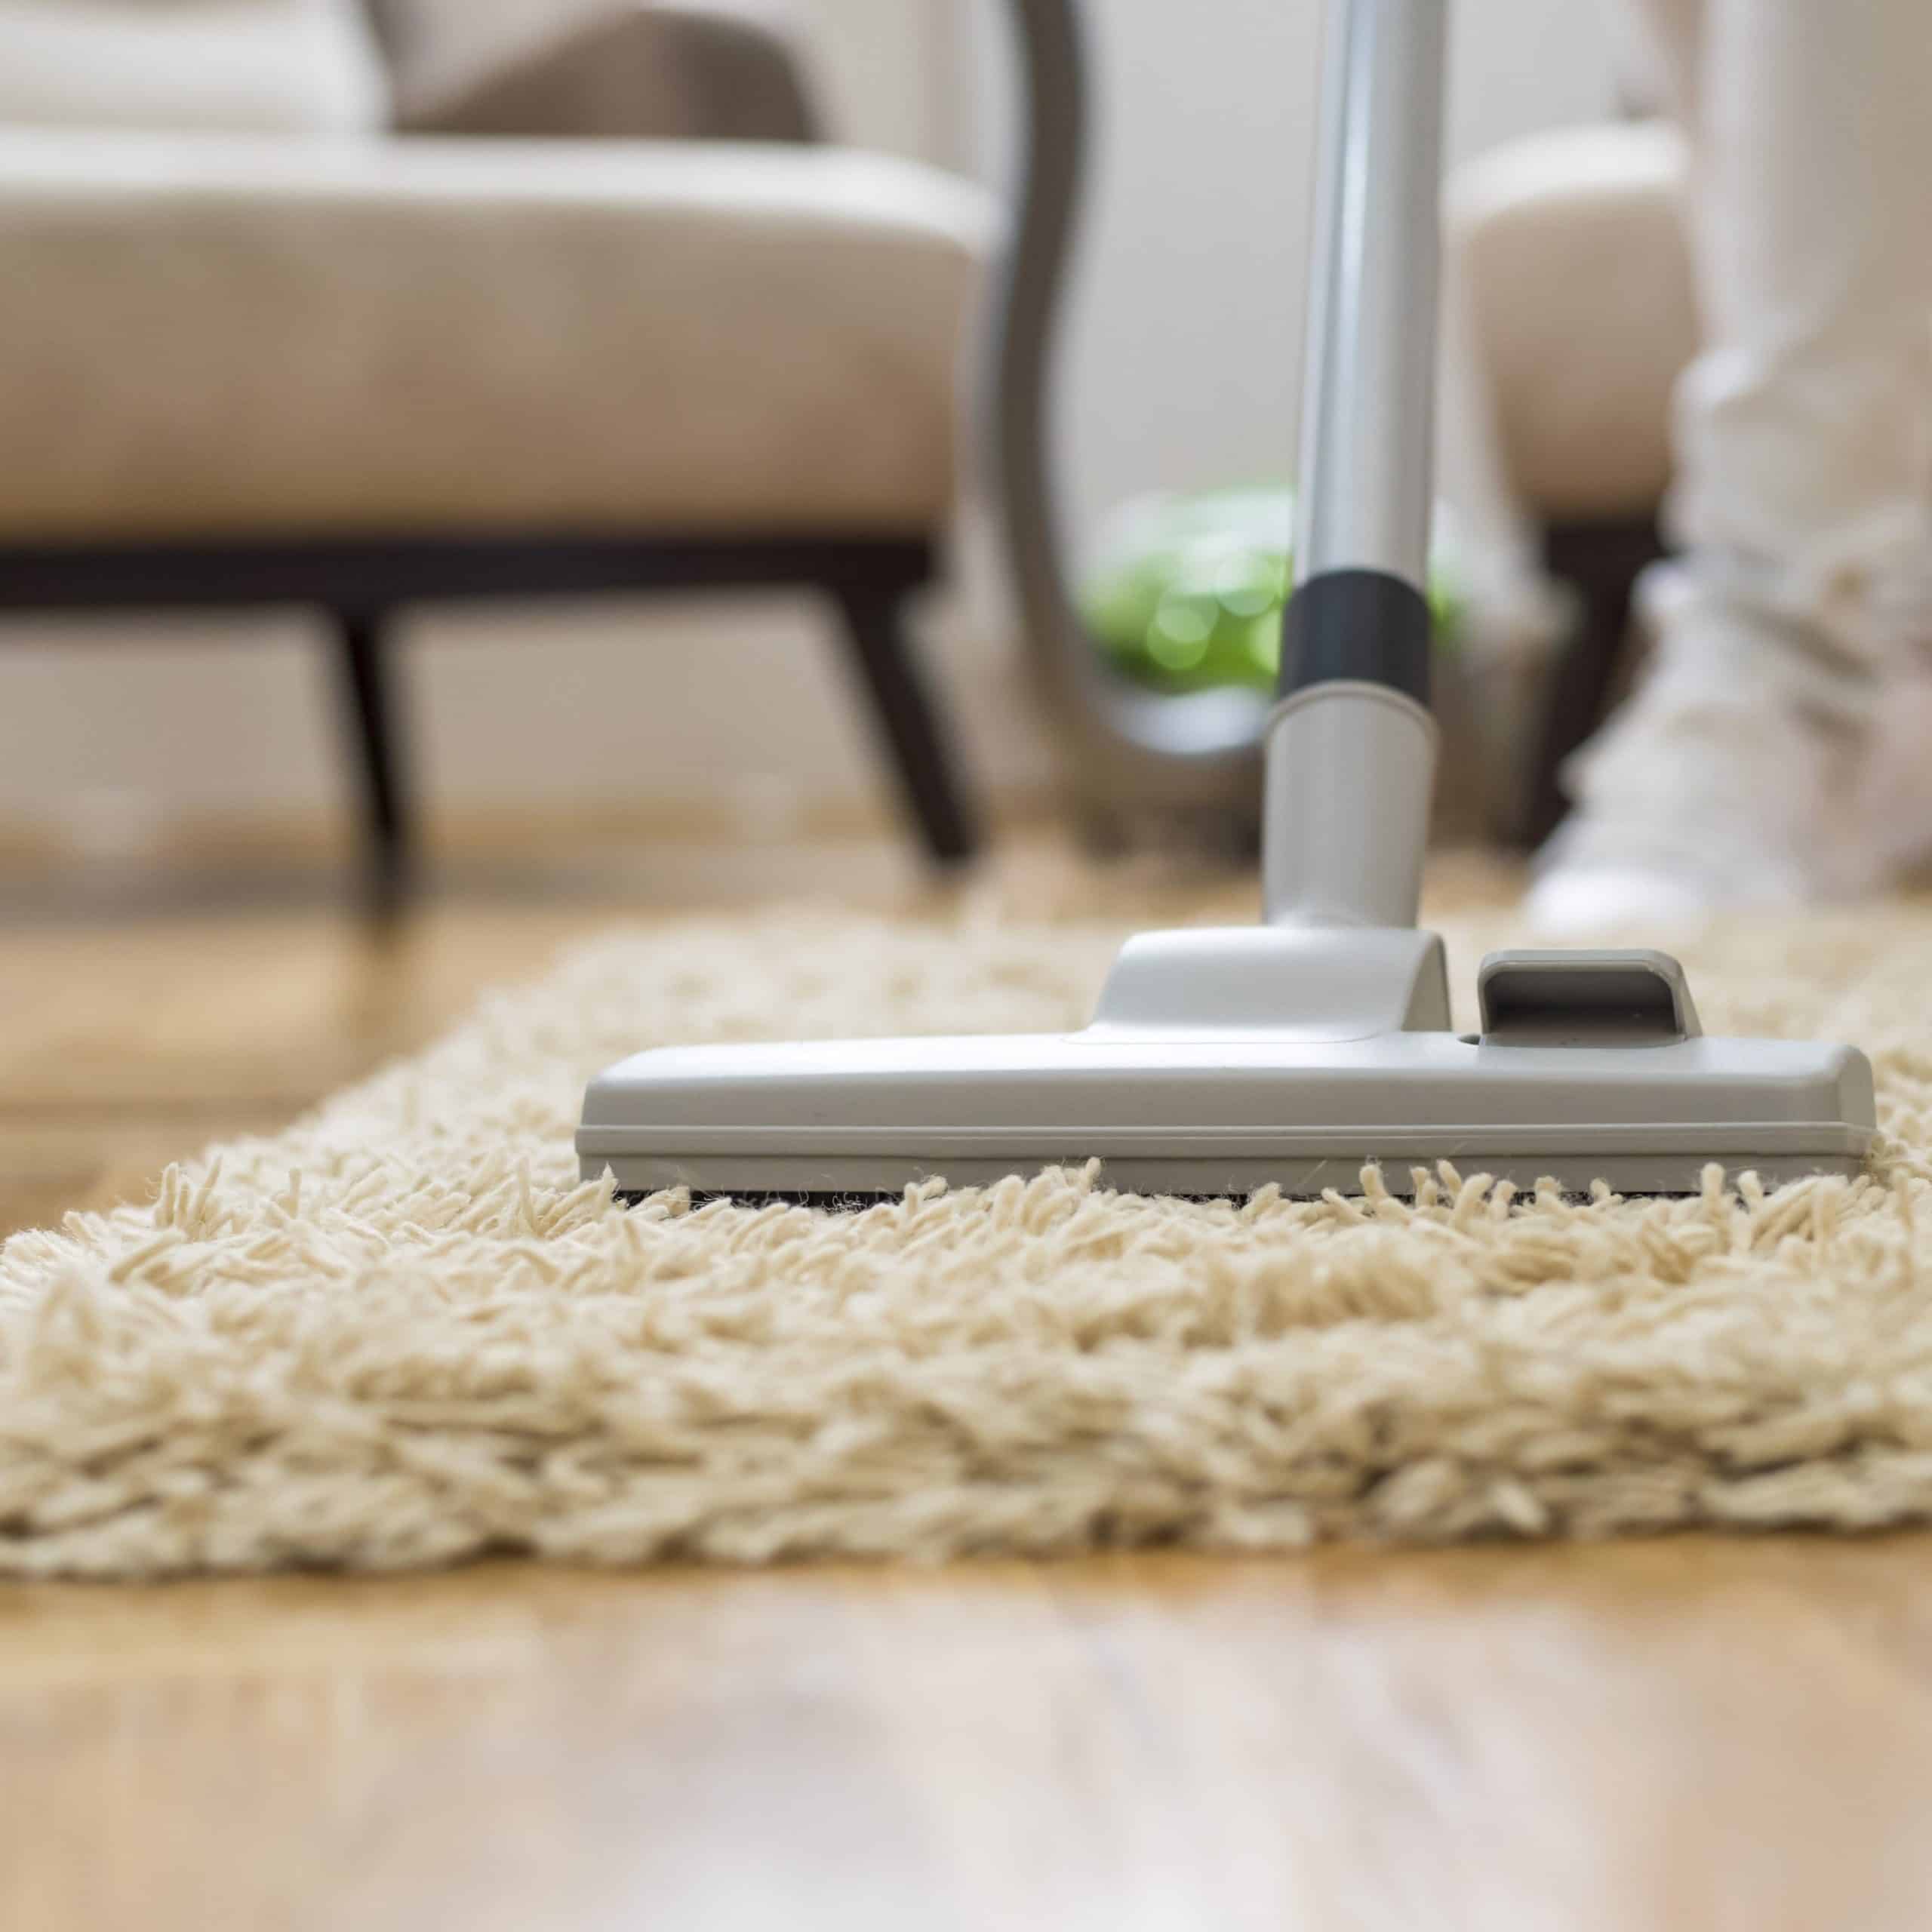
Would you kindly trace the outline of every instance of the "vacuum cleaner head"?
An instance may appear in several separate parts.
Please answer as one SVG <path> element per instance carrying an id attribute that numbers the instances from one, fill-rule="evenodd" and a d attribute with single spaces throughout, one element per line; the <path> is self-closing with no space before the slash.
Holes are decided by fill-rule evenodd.
<path id="1" fill-rule="evenodd" d="M 588 1089 L 577 1146 L 586 1178 L 610 1171 L 627 1196 L 682 1185 L 698 1195 L 843 1202 L 893 1194 L 935 1174 L 963 1185 L 1097 1158 L 1109 1185 L 1159 1195 L 1244 1196 L 1270 1182 L 1297 1195 L 1355 1186 L 1364 1164 L 1379 1164 L 1392 1190 L 1441 1161 L 1530 1187 L 1546 1177 L 1577 1192 L 1600 1180 L 1619 1192 L 1697 1192 L 1708 1164 L 1755 1171 L 1766 1183 L 1859 1169 L 1875 1135 L 1872 1070 L 1863 1054 L 1847 1047 L 1703 1036 L 1678 963 L 1652 952 L 1500 952 L 1482 966 L 1478 1032 L 1452 1032 L 1441 940 L 1417 930 L 1265 927 L 1148 934 L 1130 942 L 1112 973 L 1093 1025 L 1074 1034 L 669 1048 L 641 1054 L 608 1071 Z"/>

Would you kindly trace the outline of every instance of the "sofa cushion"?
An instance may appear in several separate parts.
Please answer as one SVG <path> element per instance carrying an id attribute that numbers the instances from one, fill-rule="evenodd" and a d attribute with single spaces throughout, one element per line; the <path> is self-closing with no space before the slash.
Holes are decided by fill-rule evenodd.
<path id="1" fill-rule="evenodd" d="M 1544 515 L 1618 516 L 1654 509 L 1672 476 L 1671 412 L 1675 382 L 1698 348 L 1699 323 L 1684 213 L 1685 148 L 1680 136 L 1661 124 L 1623 124 L 1564 130 L 1513 143 L 1460 169 L 1451 183 L 1446 244 L 1466 297 L 1471 346 L 1494 405 L 1497 430 L 1510 479 L 1525 503 Z"/>
<path id="2" fill-rule="evenodd" d="M 65 124 L 149 128 L 210 128 L 317 133 L 372 130 L 386 117 L 386 86 L 379 56 L 358 0 L 0 0 L 0 123 Z"/>
<path id="3" fill-rule="evenodd" d="M 995 224 L 980 192 L 919 165 L 838 149 L 641 143 L 414 140 L 350 143 L 89 136 L 20 130 L 0 134 L 0 252 L 12 266 L 0 328 L 0 539 L 487 529 L 894 530 L 932 528 L 953 497 L 955 386 L 964 331 Z"/>

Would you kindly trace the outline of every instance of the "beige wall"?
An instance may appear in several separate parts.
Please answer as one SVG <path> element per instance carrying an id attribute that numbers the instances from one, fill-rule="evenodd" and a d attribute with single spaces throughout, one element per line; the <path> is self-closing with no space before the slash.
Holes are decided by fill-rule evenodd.
<path id="1" fill-rule="evenodd" d="M 1091 0 L 1106 109 L 1101 182 L 1062 367 L 1065 480 L 1076 536 L 1127 490 L 1280 474 L 1292 449 L 1317 8 L 1314 0 Z M 789 798 L 871 795 L 876 764 L 820 615 L 780 600 L 702 605 L 609 604 L 561 611 L 447 614 L 419 621 L 410 666 L 425 783 L 446 802 L 737 798 L 756 810 Z M 11 626 L 0 658 L 0 820 L 119 823 L 183 811 L 327 807 L 338 795 L 331 692 L 307 627 L 291 619 L 135 626 L 72 622 Z M 823 76 L 842 123 L 856 138 L 1002 174 L 1007 142 L 1002 0 L 809 0 L 823 28 Z M 1590 0 L 1468 0 L 1458 19 L 1452 146 L 1463 153 L 1526 128 L 1601 112 L 1609 100 L 1608 49 Z M 1026 785 L 1046 770 L 1007 645 L 993 569 L 979 543 L 965 595 L 929 614 L 943 677 L 962 703 L 976 765 L 994 785 Z"/>
<path id="2" fill-rule="evenodd" d="M 1321 6 L 1318 0 L 1091 0 L 1091 43 L 1098 98 L 1097 174 L 1060 368 L 1064 488 L 1075 530 L 1090 530 L 1109 506 L 1137 490 L 1238 482 L 1289 473 L 1295 446 Z M 1601 117 L 1613 108 L 1610 0 L 1454 0 L 1447 149 L 1453 161 L 1537 128 Z M 1004 54 L 1006 0 L 972 0 L 980 45 L 976 115 L 982 169 L 997 178 L 1006 164 L 1012 78 Z"/>

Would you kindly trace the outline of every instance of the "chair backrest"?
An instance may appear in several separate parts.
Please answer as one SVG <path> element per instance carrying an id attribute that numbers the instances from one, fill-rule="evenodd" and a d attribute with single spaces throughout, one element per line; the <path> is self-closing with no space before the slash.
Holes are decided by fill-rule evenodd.
<path id="1" fill-rule="evenodd" d="M 386 122 L 386 77 L 359 0 L 0 0 L 0 123 L 338 134 L 372 131 Z"/>
<path id="2" fill-rule="evenodd" d="M 391 65 L 395 122 L 401 131 L 472 134 L 618 136 L 639 138 L 804 141 L 821 131 L 803 52 L 804 32 L 791 0 L 365 0 Z"/>

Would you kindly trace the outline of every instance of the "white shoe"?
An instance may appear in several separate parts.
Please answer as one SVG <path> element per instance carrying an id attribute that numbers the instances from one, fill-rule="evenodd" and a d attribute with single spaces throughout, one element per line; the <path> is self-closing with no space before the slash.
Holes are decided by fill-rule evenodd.
<path id="1" fill-rule="evenodd" d="M 1537 878 L 1525 899 L 1524 918 L 1537 934 L 1554 940 L 1581 940 L 1629 931 L 1695 929 L 1720 908 L 1718 899 L 1703 879 L 1661 864 L 1648 866 L 1559 861 Z"/>
<path id="2" fill-rule="evenodd" d="M 1531 925 L 1550 937 L 1606 937 L 1652 927 L 1681 929 L 1723 911 L 1786 909 L 1845 897 L 1873 884 L 1872 857 L 1850 835 L 1849 771 L 1870 700 L 1866 683 L 1813 648 L 1780 620 L 1687 598 L 1673 606 L 1654 670 L 1635 698 L 1573 761 L 1566 774 L 1577 808 L 1545 848 L 1524 910 Z"/>

